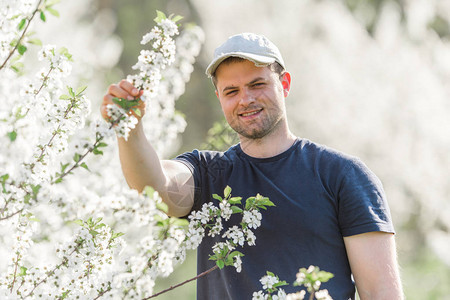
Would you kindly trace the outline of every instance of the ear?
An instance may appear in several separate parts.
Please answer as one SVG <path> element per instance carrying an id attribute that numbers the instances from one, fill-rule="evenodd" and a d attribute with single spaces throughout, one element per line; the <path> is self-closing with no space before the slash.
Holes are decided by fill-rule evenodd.
<path id="1" fill-rule="evenodd" d="M 216 88 L 215 93 L 217 98 L 219 98 L 219 97 L 217 89 Z"/>
<path id="2" fill-rule="evenodd" d="M 281 81 L 283 89 L 284 97 L 286 98 L 289 94 L 289 93 L 291 86 L 291 76 L 289 72 L 285 72 L 282 76 Z"/>

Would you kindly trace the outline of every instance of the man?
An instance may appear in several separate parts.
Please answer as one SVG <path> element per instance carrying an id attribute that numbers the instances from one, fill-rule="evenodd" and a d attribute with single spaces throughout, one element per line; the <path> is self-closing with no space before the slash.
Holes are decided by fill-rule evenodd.
<path id="1" fill-rule="evenodd" d="M 198 299 L 250 299 L 253 292 L 262 289 L 259 280 L 267 270 L 292 283 L 299 268 L 314 265 L 332 273 L 336 276 L 323 286 L 334 299 L 355 299 L 354 279 L 361 299 L 402 299 L 392 222 L 381 184 L 374 174 L 358 159 L 295 136 L 289 130 L 284 101 L 289 94 L 291 77 L 276 46 L 263 36 L 246 33 L 233 36 L 216 49 L 213 60 L 205 72 L 212 77 L 218 98 L 227 121 L 238 134 L 240 142 L 225 152 L 197 151 L 183 154 L 172 160 L 160 160 L 146 139 L 140 122 L 131 133 L 127 141 L 118 139 L 121 162 L 124 174 L 130 187 L 140 191 L 147 185 L 153 186 L 169 206 L 169 215 L 185 216 L 192 210 L 199 209 L 203 203 L 210 202 L 212 193 L 221 194 L 226 185 L 232 186 L 234 196 L 250 197 L 258 193 L 269 198 L 277 206 L 264 213 L 261 227 L 256 230 L 256 246 L 245 248 L 241 274 L 230 268 L 213 272 L 198 280 Z M 119 84 L 110 86 L 102 106 L 102 114 L 106 118 L 105 107 L 113 97 L 130 98 L 139 96 L 139 92 L 128 82 L 122 80 Z M 207 259 L 216 238 L 206 237 L 198 249 L 198 273 L 207 270 L 215 263 Z M 295 291 L 294 286 L 286 287 L 287 292 Z"/>

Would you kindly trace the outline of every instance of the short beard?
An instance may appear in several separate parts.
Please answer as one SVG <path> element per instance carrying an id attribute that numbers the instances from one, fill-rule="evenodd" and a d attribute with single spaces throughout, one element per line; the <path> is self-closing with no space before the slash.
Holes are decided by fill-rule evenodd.
<path id="1" fill-rule="evenodd" d="M 276 121 L 266 120 L 263 124 L 261 130 L 255 129 L 249 132 L 244 128 L 238 125 L 232 124 L 230 124 L 230 127 L 239 135 L 248 139 L 255 140 L 261 139 L 263 138 L 272 132 L 279 126 L 283 118 L 281 113 L 280 116 L 279 114 L 275 120 Z"/>

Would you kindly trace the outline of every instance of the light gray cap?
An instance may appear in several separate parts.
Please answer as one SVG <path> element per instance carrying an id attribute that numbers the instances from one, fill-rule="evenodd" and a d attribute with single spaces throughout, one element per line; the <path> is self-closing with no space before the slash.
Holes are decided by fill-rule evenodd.
<path id="1" fill-rule="evenodd" d="M 229 37 L 227 41 L 217 48 L 214 53 L 214 57 L 212 61 L 206 69 L 206 73 L 210 78 L 217 68 L 223 61 L 229 57 L 240 57 L 254 62 L 256 66 L 266 66 L 275 62 L 278 62 L 284 69 L 285 67 L 284 62 L 279 50 L 271 41 L 264 36 L 251 33 L 243 33 Z"/>

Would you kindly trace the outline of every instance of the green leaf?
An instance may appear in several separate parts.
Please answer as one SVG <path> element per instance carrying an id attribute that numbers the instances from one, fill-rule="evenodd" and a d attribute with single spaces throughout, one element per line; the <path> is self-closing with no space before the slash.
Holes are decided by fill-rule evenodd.
<path id="1" fill-rule="evenodd" d="M 20 55 L 22 55 L 27 51 L 27 47 L 21 44 L 19 45 L 18 45 L 17 49 Z"/>
<path id="2" fill-rule="evenodd" d="M 40 219 L 34 216 L 32 216 L 27 219 L 31 220 L 29 221 L 40 222 Z"/>
<path id="3" fill-rule="evenodd" d="M 260 204 L 266 206 L 276 206 L 274 203 L 267 198 L 268 199 L 264 199 L 263 202 L 262 200 Z"/>
<path id="4" fill-rule="evenodd" d="M 231 206 L 231 209 L 233 213 L 242 213 L 243 211 L 242 209 L 236 206 Z"/>
<path id="5" fill-rule="evenodd" d="M 209 255 L 209 260 L 217 260 L 217 256 L 215 255 Z"/>
<path id="6" fill-rule="evenodd" d="M 151 186 L 145 186 L 143 193 L 145 195 L 150 198 L 153 198 L 155 191 Z"/>
<path id="7" fill-rule="evenodd" d="M 97 148 L 101 147 L 105 147 L 109 145 L 103 142 L 101 142 L 97 144 Z"/>
<path id="8" fill-rule="evenodd" d="M 114 233 L 116 232 L 112 232 L 111 239 L 115 239 L 116 238 L 124 235 L 124 233 L 120 232 Z"/>
<path id="9" fill-rule="evenodd" d="M 73 90 L 70 86 L 67 86 L 68 91 L 70 96 L 73 98 L 75 98 L 76 95 L 75 94 Z"/>
<path id="10" fill-rule="evenodd" d="M 227 186 L 226 186 L 224 190 L 224 198 L 228 198 L 230 196 L 232 188 L 231 190 L 231 187 Z"/>
<path id="11" fill-rule="evenodd" d="M 98 232 L 94 230 L 89 230 L 89 232 L 93 237 L 97 237 L 95 236 L 98 235 L 99 232 Z"/>
<path id="12" fill-rule="evenodd" d="M 224 261 L 220 260 L 218 260 L 217 259 L 216 264 L 219 268 L 219 269 L 223 269 L 225 265 Z"/>
<path id="13" fill-rule="evenodd" d="M 138 117 L 142 117 L 142 114 L 140 109 L 138 108 L 134 108 L 132 109 Z"/>
<path id="14" fill-rule="evenodd" d="M 27 272 L 27 268 L 22 266 L 20 267 L 20 271 L 18 275 L 22 277 L 23 276 L 25 276 Z"/>
<path id="15" fill-rule="evenodd" d="M 76 92 L 76 96 L 80 96 L 87 88 L 87 86 L 81 86 L 83 87 L 79 87 Z"/>
<path id="16" fill-rule="evenodd" d="M 227 201 L 231 204 L 241 204 L 242 197 L 232 197 Z"/>
<path id="17" fill-rule="evenodd" d="M 88 167 L 85 162 L 84 162 L 80 164 L 81 167 L 89 171 L 90 171 Z"/>
<path id="18" fill-rule="evenodd" d="M 92 152 L 93 152 L 94 155 L 103 155 L 103 152 L 99 150 L 96 148 L 94 148 Z"/>
<path id="19" fill-rule="evenodd" d="M 16 73 L 21 74 L 23 70 L 24 66 L 24 63 L 20 62 L 16 62 L 10 66 Z"/>
<path id="20" fill-rule="evenodd" d="M 9 174 L 5 174 L 0 177 L 0 178 L 3 190 L 2 189 L 2 193 L 6 193 L 7 192 L 5 187 L 6 181 L 7 180 L 9 179 Z"/>
<path id="21" fill-rule="evenodd" d="M 273 287 L 276 288 L 281 287 L 279 286 L 283 286 L 290 285 L 285 281 L 279 281 L 279 282 L 274 284 Z"/>
<path id="22" fill-rule="evenodd" d="M 168 205 L 166 203 L 162 202 L 157 202 L 156 204 L 156 208 L 165 213 L 168 213 Z"/>
<path id="23" fill-rule="evenodd" d="M 125 100 L 126 99 L 115 97 L 111 99 L 113 100 L 112 101 L 116 104 L 122 107 L 123 103 Z"/>
<path id="24" fill-rule="evenodd" d="M 16 131 L 12 131 L 8 133 L 7 134 L 7 135 L 12 143 L 13 142 L 16 140 L 17 136 L 17 132 Z"/>
<path id="25" fill-rule="evenodd" d="M 57 17 L 61 16 L 60 15 L 58 11 L 50 7 L 48 7 L 45 9 L 53 15 Z"/>
<path id="26" fill-rule="evenodd" d="M 46 17 L 43 11 L 41 11 L 40 14 L 40 18 L 44 23 L 46 21 Z"/>
<path id="27" fill-rule="evenodd" d="M 26 41 L 30 44 L 41 46 L 42 46 L 42 41 L 40 39 L 36 38 L 32 39 L 30 39 Z"/>
<path id="28" fill-rule="evenodd" d="M 99 223 L 101 224 L 97 224 L 94 229 L 98 229 L 103 227 L 106 226 L 104 223 Z"/>
<path id="29" fill-rule="evenodd" d="M 58 98 L 62 100 L 67 100 L 71 99 L 70 96 L 63 94 L 65 95 L 62 95 Z"/>
<path id="30" fill-rule="evenodd" d="M 62 47 L 58 49 L 58 53 L 65 56 L 69 61 L 72 61 L 72 55 L 71 55 L 66 47 Z"/>
<path id="31" fill-rule="evenodd" d="M 39 185 L 31 185 L 32 193 L 33 191 L 33 196 L 36 196 L 41 188 L 41 185 L 37 184 Z"/>
<path id="32" fill-rule="evenodd" d="M 27 194 L 24 196 L 24 203 L 29 204 L 30 204 L 30 201 L 29 200 L 31 199 L 31 195 Z"/>
<path id="33" fill-rule="evenodd" d="M 73 159 L 77 164 L 79 162 L 81 157 L 80 154 L 76 153 L 75 152 Z"/>
<path id="34" fill-rule="evenodd" d="M 230 257 L 232 258 L 236 256 L 242 256 L 240 257 L 244 256 L 244 254 L 238 251 L 234 251 L 230 253 L 229 256 Z"/>
<path id="35" fill-rule="evenodd" d="M 68 291 L 63 292 L 61 296 L 60 295 L 60 299 L 63 299 L 67 298 L 68 294 L 72 291 L 70 290 L 66 290 Z"/>
<path id="36" fill-rule="evenodd" d="M 154 20 L 156 23 L 160 23 L 162 20 L 167 19 L 166 15 L 162 12 L 158 10 L 156 10 L 157 16 Z"/>
<path id="37" fill-rule="evenodd" d="M 23 18 L 18 25 L 18 30 L 21 31 L 25 26 L 27 19 L 25 18 Z"/>
<path id="38" fill-rule="evenodd" d="M 61 167 L 61 172 L 63 173 L 65 170 L 69 165 L 69 163 L 65 164 L 60 163 Z"/>
<path id="39" fill-rule="evenodd" d="M 182 18 L 183 20 L 183 16 L 177 15 L 171 18 L 171 20 L 175 23 L 179 22 Z"/>
<path id="40" fill-rule="evenodd" d="M 334 275 L 332 273 L 324 271 L 319 271 L 318 274 L 318 280 L 322 282 L 326 282 L 330 280 L 330 279 L 334 277 Z"/>
<path id="41" fill-rule="evenodd" d="M 275 206 L 275 204 L 271 201 L 270 201 L 268 197 L 264 197 L 259 194 L 258 193 L 255 199 L 255 203 L 258 205 L 271 206 Z"/>
<path id="42" fill-rule="evenodd" d="M 185 219 L 181 219 L 172 217 L 171 220 L 174 220 L 173 223 L 174 226 L 178 226 L 182 227 L 187 226 L 189 225 L 189 221 Z"/>
<path id="43" fill-rule="evenodd" d="M 73 222 L 81 226 L 85 225 L 84 224 L 84 221 L 80 219 L 78 219 L 74 221 Z"/>
<path id="44" fill-rule="evenodd" d="M 253 206 L 255 199 L 255 197 L 250 197 L 246 199 L 246 201 L 245 210 L 249 210 L 251 206 L 252 207 Z"/>
<path id="45" fill-rule="evenodd" d="M 222 197 L 217 194 L 212 194 L 212 197 L 217 200 L 220 201 L 224 200 L 222 198 Z"/>

